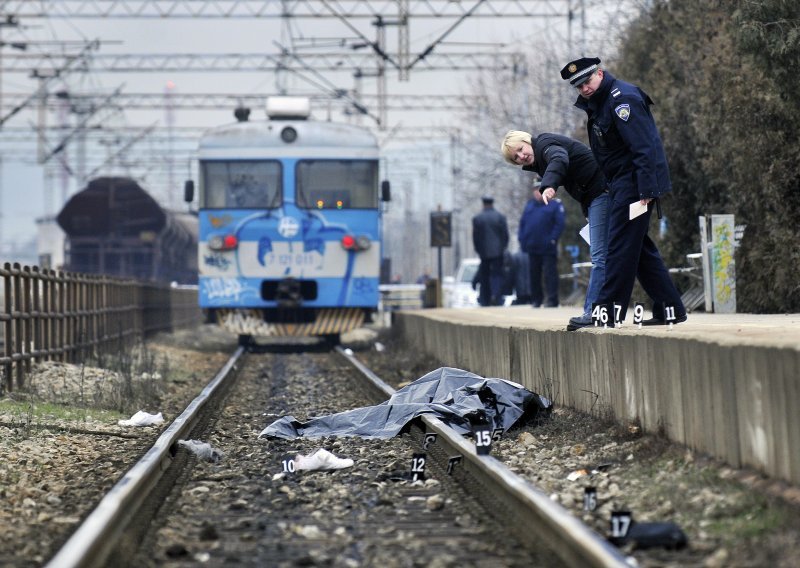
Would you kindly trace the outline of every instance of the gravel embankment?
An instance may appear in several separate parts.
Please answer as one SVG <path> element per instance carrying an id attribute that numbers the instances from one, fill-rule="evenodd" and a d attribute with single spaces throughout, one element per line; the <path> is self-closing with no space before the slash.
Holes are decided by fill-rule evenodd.
<path id="1" fill-rule="evenodd" d="M 493 449 L 493 455 L 548 494 L 601 535 L 609 536 L 611 511 L 630 510 L 636 522 L 675 522 L 687 536 L 689 545 L 684 550 L 632 550 L 631 546 L 624 547 L 641 566 L 773 567 L 796 566 L 800 557 L 800 489 L 767 479 L 753 472 L 736 470 L 718 462 L 696 454 L 657 435 L 642 433 L 637 424 L 617 424 L 610 420 L 600 403 L 596 416 L 590 416 L 557 406 L 549 420 L 512 429 Z M 383 376 L 394 388 L 444 364 L 403 347 L 389 332 L 383 332 L 377 340 L 386 347 L 380 352 L 373 348 L 358 352 L 357 356 Z M 598 507 L 593 513 L 583 512 L 584 490 L 587 486 L 597 487 Z M 459 367 L 458 362 L 448 361 L 447 366 Z"/>
<path id="2" fill-rule="evenodd" d="M 678 551 L 663 550 L 631 551 L 640 566 L 795 566 L 800 553 L 800 491 L 749 472 L 735 470 L 672 444 L 657 435 L 643 434 L 636 424 L 619 425 L 607 420 L 601 403 L 595 417 L 556 407 L 551 419 L 537 424 L 526 424 L 507 433 L 492 452 L 603 535 L 608 535 L 610 511 L 617 509 L 631 510 L 636 521 L 670 521 L 678 524 L 688 537 L 689 547 Z M 135 411 L 162 412 L 168 423 L 221 366 L 235 346 L 235 339 L 209 325 L 199 329 L 156 338 L 148 347 L 151 361 L 129 379 L 115 379 L 107 369 L 91 370 L 73 366 L 49 365 L 35 374 L 32 393 L 15 392 L 0 401 L 0 517 L 5 530 L 0 533 L 0 566 L 40 566 L 67 537 L 81 518 L 159 433 L 159 428 L 130 429 L 117 426 L 117 420 L 130 417 Z M 409 382 L 442 364 L 405 348 L 389 334 L 378 338 L 385 348 L 378 352 L 371 343 L 356 355 L 394 387 Z M 134 388 L 137 396 L 155 396 L 155 407 L 115 409 Z M 582 512 L 583 494 L 586 485 L 597 487 L 599 508 L 593 513 Z M 569 475 L 585 468 L 590 474 L 577 477 Z M 252 440 L 241 442 L 243 452 Z M 330 411 L 319 407 L 319 415 Z"/>
<path id="3" fill-rule="evenodd" d="M 24 391 L 17 389 L 0 399 L 0 509 L 0 566 L 40 566 L 53 554 L 102 496 L 160 434 L 161 427 L 130 428 L 117 425 L 118 420 L 130 418 L 138 409 L 153 414 L 162 413 L 166 423 L 175 418 L 217 371 L 235 348 L 235 339 L 211 327 L 155 337 L 144 350 L 132 350 L 104 360 L 112 369 L 52 363 L 37 365 Z"/>

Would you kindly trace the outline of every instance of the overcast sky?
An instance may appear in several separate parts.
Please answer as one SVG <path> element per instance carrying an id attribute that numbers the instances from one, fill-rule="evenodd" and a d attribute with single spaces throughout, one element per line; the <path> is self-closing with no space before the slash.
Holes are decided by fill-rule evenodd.
<path id="1" fill-rule="evenodd" d="M 5 65 L 22 53 L 52 53 L 62 48 L 52 42 L 101 40 L 98 55 L 123 54 L 279 54 L 279 45 L 332 44 L 344 38 L 350 44 L 361 38 L 375 39 L 376 30 L 369 19 L 292 19 L 288 25 L 279 19 L 251 18 L 221 19 L 20 18 L 20 28 L 0 28 L 4 42 L 31 41 L 28 51 L 22 52 L 7 45 L 0 47 Z M 170 81 L 176 93 L 274 94 L 282 84 L 291 92 L 321 92 L 336 89 L 353 90 L 356 84 L 351 68 L 340 72 L 285 74 L 277 78 L 275 72 L 153 72 L 105 73 L 92 71 L 71 74 L 49 87 L 51 93 L 64 89 L 73 93 L 110 93 L 121 87 L 123 93 L 164 93 Z M 34 105 L 10 119 L 0 132 L 0 153 L 2 157 L 1 250 L 35 236 L 35 219 L 48 212 L 55 213 L 63 206 L 62 195 L 80 190 L 75 180 L 51 165 L 54 176 L 46 185 L 43 167 L 35 163 L 36 147 L 32 131 L 39 118 Z M 536 11 L 553 17 L 527 18 L 467 18 L 447 35 L 435 51 L 450 53 L 457 51 L 511 53 L 543 41 L 560 46 L 566 54 L 567 20 L 563 14 L 569 2 L 532 0 L 519 3 L 538 7 Z M 208 127 L 233 121 L 231 107 L 213 111 L 173 110 L 175 139 L 172 143 L 174 193 L 168 198 L 166 168 L 152 168 L 144 176 L 144 187 L 160 199 L 180 206 L 181 185 L 189 170 L 188 157 L 196 145 L 193 135 L 181 133 L 184 127 Z M 388 94 L 458 96 L 468 92 L 470 71 L 435 72 L 412 69 L 409 82 L 399 82 L 397 70 L 388 70 Z M 447 128 L 458 124 L 459 114 L 445 110 L 434 112 L 389 111 L 387 128 L 382 134 L 421 127 L 420 135 L 434 127 Z M 587 44 L 601 49 L 608 34 L 608 22 L 619 22 L 632 15 L 623 8 L 624 1 L 589 2 Z M 456 18 L 415 18 L 412 4 L 409 33 L 411 61 L 454 25 Z M 128 110 L 96 115 L 94 123 L 122 127 L 166 127 L 171 119 L 165 110 Z M 25 73 L 5 71 L 2 76 L 2 95 L 15 101 L 34 92 L 37 83 Z M 94 142 L 87 144 L 87 172 L 131 140 L 131 132 L 121 130 L 115 143 L 108 135 L 105 147 Z M 161 143 L 141 139 L 127 153 L 130 160 L 144 160 L 168 154 L 162 131 Z M 386 26 L 386 48 L 391 57 L 397 58 L 398 35 L 395 27 Z M 314 110 L 317 118 L 347 119 L 334 107 Z M 366 77 L 361 80 L 362 93 L 375 96 L 377 88 L 374 78 Z M 52 149 L 66 134 L 49 129 L 45 149 Z M 76 139 L 67 146 L 67 165 L 76 170 Z M 580 28 L 578 20 L 573 21 L 573 55 L 580 52 Z M 53 111 L 45 119 L 51 128 L 62 119 Z M 353 52 L 350 48 L 330 45 L 328 52 Z M 264 118 L 264 108 L 253 109 L 252 119 Z M 126 173 L 118 169 L 101 171 L 96 175 Z M 79 117 L 61 112 L 73 126 Z M 20 2 L 0 2 L 7 10 Z M 371 118 L 362 118 L 362 124 L 375 126 Z M 2 109 L 4 117 L 9 110 L 6 102 Z M 548 70 L 557 77 L 558 67 Z M 377 115 L 377 108 L 370 106 L 370 112 Z M 566 99 L 574 94 L 565 89 Z M 130 172 L 141 176 L 141 169 Z"/>

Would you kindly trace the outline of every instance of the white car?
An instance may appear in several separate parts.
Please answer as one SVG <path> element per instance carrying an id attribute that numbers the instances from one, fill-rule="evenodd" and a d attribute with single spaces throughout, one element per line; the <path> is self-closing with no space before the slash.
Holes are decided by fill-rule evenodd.
<path id="1" fill-rule="evenodd" d="M 481 260 L 477 258 L 469 258 L 461 261 L 457 270 L 455 277 L 449 275 L 443 279 L 443 306 L 451 308 L 478 307 L 478 291 L 472 289 L 472 281 L 476 274 Z"/>
<path id="2" fill-rule="evenodd" d="M 443 278 L 443 307 L 458 308 L 464 308 L 479 307 L 478 298 L 478 290 L 472 289 L 472 282 L 478 270 L 480 263 L 480 258 L 468 258 L 462 260 L 457 270 L 455 277 L 449 276 Z M 504 296 L 504 306 L 510 306 L 517 297 L 513 294 L 508 296 Z"/>

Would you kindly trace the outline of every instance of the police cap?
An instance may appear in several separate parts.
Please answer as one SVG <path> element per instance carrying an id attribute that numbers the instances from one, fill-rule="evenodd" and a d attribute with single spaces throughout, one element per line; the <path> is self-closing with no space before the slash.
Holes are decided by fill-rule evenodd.
<path id="1" fill-rule="evenodd" d="M 482 202 L 485 204 L 491 204 L 494 202 L 494 198 L 493 197 L 488 195 L 484 195 L 482 198 Z"/>
<path id="2" fill-rule="evenodd" d="M 599 58 L 580 58 L 568 63 L 560 72 L 562 79 L 568 80 L 573 87 L 578 87 L 588 80 L 593 73 L 598 69 L 601 61 Z"/>

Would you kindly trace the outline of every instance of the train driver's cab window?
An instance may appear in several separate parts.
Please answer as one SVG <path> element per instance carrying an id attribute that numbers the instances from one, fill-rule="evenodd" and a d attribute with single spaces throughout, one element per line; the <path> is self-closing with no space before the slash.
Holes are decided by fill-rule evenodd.
<path id="1" fill-rule="evenodd" d="M 204 161 L 202 165 L 202 180 L 203 208 L 274 208 L 281 205 L 281 164 L 276 161 Z"/>
<path id="2" fill-rule="evenodd" d="M 378 162 L 374 160 L 303 160 L 298 163 L 296 174 L 297 180 L 296 202 L 299 207 L 311 209 L 369 209 L 378 207 Z"/>

